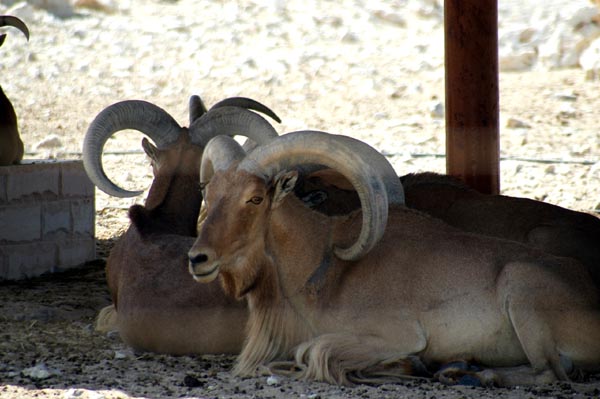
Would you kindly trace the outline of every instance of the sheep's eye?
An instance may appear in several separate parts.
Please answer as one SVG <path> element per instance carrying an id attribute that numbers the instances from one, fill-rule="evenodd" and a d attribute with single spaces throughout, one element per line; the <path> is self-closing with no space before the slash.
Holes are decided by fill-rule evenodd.
<path id="1" fill-rule="evenodd" d="M 263 198 L 258 196 L 254 196 L 256 197 L 253 197 L 245 203 L 251 203 L 255 205 L 256 205 L 260 204 L 263 200 Z"/>
<path id="2" fill-rule="evenodd" d="M 200 190 L 203 191 L 206 187 L 208 184 L 208 182 L 200 182 L 199 187 L 200 185 Z"/>

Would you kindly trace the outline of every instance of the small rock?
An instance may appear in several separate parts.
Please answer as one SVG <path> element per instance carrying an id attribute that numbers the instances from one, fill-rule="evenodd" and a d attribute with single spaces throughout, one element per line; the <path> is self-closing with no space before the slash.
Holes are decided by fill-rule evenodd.
<path id="1" fill-rule="evenodd" d="M 511 49 L 508 51 L 500 51 L 499 58 L 499 67 L 500 71 L 504 72 L 513 71 L 523 71 L 528 70 L 532 67 L 536 60 L 537 56 L 535 49 L 527 49 L 519 51 L 514 51 Z"/>
<path id="2" fill-rule="evenodd" d="M 579 58 L 579 64 L 586 74 L 586 80 L 592 81 L 600 79 L 600 38 L 596 38 L 585 50 L 583 50 Z"/>
<path id="3" fill-rule="evenodd" d="M 577 114 L 575 109 L 571 104 L 565 103 L 561 105 L 559 112 L 559 116 L 565 119 L 574 118 L 578 115 Z"/>
<path id="4" fill-rule="evenodd" d="M 117 9 L 116 5 L 112 1 L 102 0 L 77 0 L 73 3 L 75 8 L 82 8 L 107 13 L 114 13 Z"/>
<path id="5" fill-rule="evenodd" d="M 63 146 L 63 144 L 59 137 L 55 135 L 49 135 L 48 137 L 41 141 L 36 144 L 35 147 L 36 149 L 49 148 L 58 148 Z"/>
<path id="6" fill-rule="evenodd" d="M 92 391 L 87 389 L 71 388 L 64 393 L 63 399 L 75 399 L 79 398 L 90 399 L 103 399 L 107 396 L 99 392 Z"/>
<path id="7" fill-rule="evenodd" d="M 126 353 L 122 351 L 115 351 L 114 354 L 114 359 L 120 360 L 125 359 L 128 357 L 127 353 Z"/>
<path id="8" fill-rule="evenodd" d="M 52 369 L 48 369 L 44 363 L 40 363 L 35 366 L 22 370 L 21 373 L 23 376 L 31 378 L 35 380 L 41 380 L 49 378 L 55 375 L 59 375 L 61 374 L 58 370 Z"/>
<path id="9" fill-rule="evenodd" d="M 562 101 L 568 101 L 573 102 L 577 100 L 578 96 L 572 92 L 563 92 L 559 93 L 556 93 L 554 97 Z"/>
<path id="10" fill-rule="evenodd" d="M 29 3 L 38 8 L 43 9 L 56 16 L 60 18 L 68 18 L 74 16 L 74 10 L 70 0 L 28 0 Z"/>
<path id="11" fill-rule="evenodd" d="M 444 106 L 445 105 L 441 102 L 438 101 L 430 105 L 430 113 L 431 117 L 436 118 L 443 118 L 445 114 Z"/>
<path id="12" fill-rule="evenodd" d="M 406 21 L 404 17 L 399 14 L 395 12 L 381 9 L 377 9 L 372 11 L 372 16 L 378 19 L 399 27 L 406 27 Z"/>
<path id="13" fill-rule="evenodd" d="M 269 376 L 266 381 L 267 385 L 272 386 L 274 386 L 279 385 L 280 381 L 279 380 L 276 376 Z"/>
<path id="14" fill-rule="evenodd" d="M 184 381 L 183 382 L 185 386 L 191 388 L 200 387 L 204 385 L 204 382 L 200 381 L 200 380 L 193 376 L 188 374 L 184 377 Z"/>
<path id="15" fill-rule="evenodd" d="M 512 129 L 521 128 L 530 128 L 532 127 L 528 124 L 518 119 L 512 117 L 507 119 L 506 126 L 508 128 L 514 128 Z"/>

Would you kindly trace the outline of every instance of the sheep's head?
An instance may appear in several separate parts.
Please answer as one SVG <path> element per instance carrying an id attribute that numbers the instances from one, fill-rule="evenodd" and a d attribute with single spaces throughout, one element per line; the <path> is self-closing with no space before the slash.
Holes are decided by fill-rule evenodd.
<path id="1" fill-rule="evenodd" d="M 16 28 L 20 30 L 25 36 L 28 41 L 29 39 L 29 32 L 28 28 L 24 22 L 18 18 L 13 16 L 5 15 L 0 15 L 0 27 L 7 26 L 11 26 Z M 0 47 L 3 44 L 6 38 L 6 34 L 0 34 Z"/>
<path id="2" fill-rule="evenodd" d="M 280 120 L 269 108 L 251 99 L 234 97 L 222 101 L 216 104 L 208 111 L 198 96 L 192 96 L 190 100 L 190 128 L 181 127 L 165 110 L 151 103 L 137 100 L 123 101 L 105 108 L 92 122 L 84 138 L 83 151 L 83 159 L 86 172 L 94 184 L 107 194 L 119 197 L 130 197 L 140 195 L 143 191 L 129 191 L 118 186 L 107 177 L 102 166 L 102 151 L 107 140 L 120 130 L 131 129 L 140 131 L 154 141 L 156 147 L 147 140 L 143 141 L 143 148 L 152 160 L 155 177 L 167 173 L 157 171 L 169 165 L 168 170 L 175 166 L 164 161 L 167 153 L 181 151 L 177 143 L 182 144 L 187 147 L 197 147 L 194 151 L 201 155 L 206 143 L 213 137 L 220 135 L 242 135 L 262 145 L 278 135 L 273 128 L 265 119 L 250 110 L 254 110 L 265 113 L 279 122 Z M 196 165 L 190 168 L 198 174 L 199 156 Z M 182 140 L 181 135 L 189 136 L 189 141 Z"/>
<path id="3" fill-rule="evenodd" d="M 11 103 L 0 86 L 0 165 L 3 166 L 19 163 L 22 159 L 24 154 L 24 146 L 19 134 L 17 116 Z M 0 15 L 0 27 L 7 26 L 12 26 L 22 31 L 28 40 L 29 38 L 29 32 L 27 27 L 23 21 L 13 16 Z M 6 34 L 0 34 L 0 47 L 6 39 Z"/>
<path id="4" fill-rule="evenodd" d="M 142 191 L 128 191 L 114 184 L 104 173 L 101 160 L 104 144 L 117 131 L 128 129 L 138 130 L 154 141 L 156 146 L 145 137 L 142 141 L 142 147 L 151 160 L 154 176 L 145 205 L 133 205 L 129 211 L 130 219 L 141 234 L 148 234 L 154 232 L 195 235 L 202 198 L 198 177 L 203 150 L 209 139 L 219 134 L 242 135 L 260 144 L 265 143 L 278 134 L 264 118 L 250 110 L 262 112 L 279 121 L 278 117 L 267 107 L 253 100 L 242 98 L 230 98 L 217 103 L 208 111 L 198 96 L 192 96 L 189 103 L 190 127 L 180 127 L 165 110 L 145 101 L 124 101 L 107 107 L 92 122 L 85 137 L 83 149 L 83 159 L 87 174 L 95 185 L 108 194 L 120 197 L 131 197 L 142 193 Z"/>
<path id="5" fill-rule="evenodd" d="M 387 219 L 388 203 L 403 203 L 404 199 L 402 187 L 393 168 L 378 152 L 364 143 L 346 136 L 331 135 L 323 132 L 304 131 L 282 135 L 246 156 L 237 143 L 226 137 L 218 137 L 210 141 L 204 155 L 201 168 L 201 183 L 206 189 L 207 216 L 195 244 L 189 252 L 190 272 L 198 282 L 210 282 L 221 273 L 224 279 L 225 289 L 229 285 L 233 287 L 229 292 L 239 297 L 252 287 L 255 280 L 261 273 L 257 259 L 264 255 L 268 231 L 274 220 L 272 213 L 283 204 L 289 193 L 293 193 L 298 181 L 297 165 L 321 165 L 336 169 L 352 184 L 359 196 L 363 212 L 362 230 L 356 242 L 348 247 L 334 247 L 333 252 L 341 259 L 356 260 L 372 249 L 383 233 Z"/>

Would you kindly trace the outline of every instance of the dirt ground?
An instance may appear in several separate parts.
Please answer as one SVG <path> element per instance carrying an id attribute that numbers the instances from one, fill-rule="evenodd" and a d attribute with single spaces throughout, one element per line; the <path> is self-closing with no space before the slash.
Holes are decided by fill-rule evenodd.
<path id="1" fill-rule="evenodd" d="M 109 12 L 77 8 L 74 15 L 64 19 L 30 6 L 10 6 L 11 2 L 0 1 L 0 13 L 12 10 L 30 24 L 31 36 L 29 44 L 13 30 L 0 50 L 0 83 L 18 111 L 27 158 L 80 158 L 82 137 L 94 116 L 108 105 L 126 99 L 143 99 L 161 106 L 186 126 L 188 97 L 199 93 L 208 105 L 235 94 L 252 97 L 268 105 L 284 120 L 277 128 L 281 133 L 306 128 L 346 134 L 365 140 L 389 156 L 399 174 L 426 170 L 445 171 L 443 109 L 443 25 L 435 1 L 316 2 L 307 8 L 305 2 L 287 1 L 214 2 L 135 0 L 110 5 Z M 497 398 L 569 398 L 600 397 L 600 378 L 594 375 L 585 383 L 562 382 L 546 386 L 487 389 L 461 386 L 447 387 L 423 379 L 391 385 L 347 387 L 292 381 L 283 377 L 238 379 L 230 375 L 232 356 L 172 356 L 133 352 L 114 334 L 100 334 L 92 328 L 97 311 L 110 302 L 104 278 L 104 262 L 113 244 L 127 227 L 126 208 L 146 198 L 118 199 L 96 192 L 96 233 L 98 240 L 98 260 L 71 271 L 18 282 L 0 282 L 0 398 L 158 398 L 177 397 L 210 398 Z M 586 81 L 584 72 L 576 68 L 553 70 L 535 67 L 526 71 L 501 73 L 501 187 L 504 194 L 533 198 L 579 210 L 600 211 L 600 93 L 598 81 Z M 141 149 L 139 133 L 125 131 L 108 143 L 105 158 L 108 175 L 127 188 L 148 188 L 152 173 Z"/>

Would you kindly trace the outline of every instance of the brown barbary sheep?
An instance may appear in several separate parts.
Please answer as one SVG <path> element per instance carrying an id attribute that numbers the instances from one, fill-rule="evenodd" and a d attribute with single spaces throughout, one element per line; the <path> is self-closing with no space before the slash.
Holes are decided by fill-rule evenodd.
<path id="1" fill-rule="evenodd" d="M 571 257 L 585 265 L 589 270 L 597 287 L 600 287 L 600 219 L 592 214 L 572 210 L 538 200 L 501 195 L 490 195 L 481 193 L 469 187 L 459 179 L 446 175 L 429 172 L 407 174 L 400 178 L 406 197 L 406 206 L 424 212 L 460 229 L 474 233 L 513 240 L 541 249 L 553 255 Z M 303 195 L 321 195 L 321 203 L 314 208 L 330 214 L 344 214 L 360 207 L 359 198 L 347 180 L 337 172 L 330 169 L 323 169 L 315 171 L 310 171 L 303 176 L 305 190 L 310 189 L 309 193 L 303 191 Z"/>
<path id="2" fill-rule="evenodd" d="M 20 163 L 23 158 L 24 152 L 24 145 L 20 137 L 18 127 L 17 116 L 10 101 L 0 85 L 0 166 L 5 166 Z M 29 31 L 25 23 L 15 16 L 0 15 L 0 27 L 5 26 L 11 26 L 20 30 L 26 37 L 29 41 Z M 0 47 L 6 39 L 6 34 L 0 34 Z"/>
<path id="3" fill-rule="evenodd" d="M 541 201 L 531 199 L 499 195 L 489 195 L 481 193 L 467 186 L 459 180 L 450 176 L 431 173 L 418 173 L 400 177 L 405 190 L 407 206 L 427 213 L 465 231 L 513 240 L 527 244 L 554 255 L 572 257 L 587 266 L 597 287 L 600 287 L 600 219 L 590 214 L 575 211 Z"/>
<path id="4" fill-rule="evenodd" d="M 256 375 L 264 365 L 282 369 L 300 378 L 347 385 L 356 382 L 389 382 L 410 374 L 414 355 L 428 366 L 465 358 L 488 368 L 477 374 L 484 384 L 511 385 L 536 384 L 568 379 L 580 371 L 600 371 L 600 296 L 585 267 L 573 259 L 556 257 L 517 242 L 468 233 L 403 205 L 402 187 L 391 165 L 384 169 L 385 158 L 365 144 L 349 138 L 308 131 L 285 134 L 245 156 L 235 148 L 235 143 L 223 135 L 209 142 L 202 161 L 201 182 L 205 187 L 206 219 L 189 254 L 191 275 L 200 283 L 212 283 L 218 276 L 226 292 L 233 297 L 247 300 L 250 313 L 245 344 L 234 369 L 236 375 Z M 334 218 L 312 210 L 292 194 L 298 178 L 298 164 L 322 165 L 339 171 L 355 188 L 360 198 L 361 210 Z"/>
<path id="5" fill-rule="evenodd" d="M 165 110 L 143 101 L 126 101 L 109 106 L 98 115 L 88 130 L 84 146 L 84 162 L 91 178 L 97 186 L 112 194 L 131 195 L 108 180 L 99 163 L 104 143 L 114 133 L 125 128 L 136 129 L 147 135 L 158 144 L 158 148 L 144 138 L 141 145 L 152 161 L 154 179 L 144 206 L 135 204 L 129 211 L 131 226 L 114 246 L 107 261 L 106 272 L 113 305 L 103 309 L 98 319 L 97 328 L 104 331 L 114 329 L 118 330 L 124 342 L 138 350 L 174 354 L 239 353 L 244 336 L 243 325 L 248 318 L 245 304 L 226 297 L 218 283 L 201 286 L 195 283 L 187 271 L 187 252 L 193 243 L 202 197 L 199 182 L 199 169 L 204 147 L 209 138 L 219 134 L 237 134 L 246 136 L 261 145 L 278 135 L 269 123 L 249 109 L 261 111 L 279 121 L 278 117 L 262 104 L 243 98 L 230 98 L 216 104 L 208 111 L 198 96 L 190 98 L 190 128 L 179 127 Z"/>

